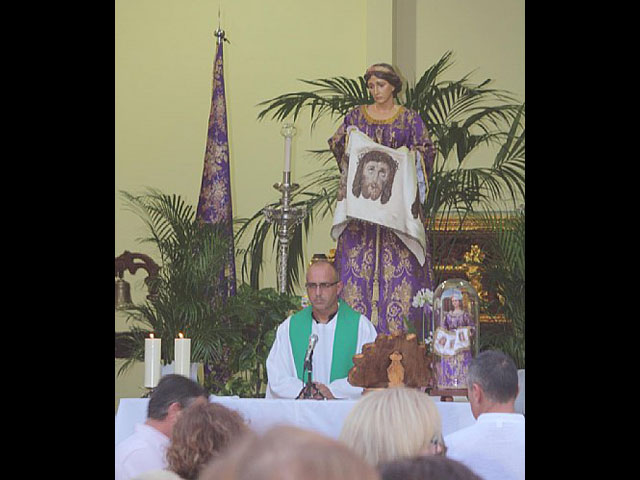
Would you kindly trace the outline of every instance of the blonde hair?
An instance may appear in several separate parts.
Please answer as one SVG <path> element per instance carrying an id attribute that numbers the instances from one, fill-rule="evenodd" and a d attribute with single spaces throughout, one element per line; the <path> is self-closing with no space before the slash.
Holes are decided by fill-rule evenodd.
<path id="1" fill-rule="evenodd" d="M 440 415 L 434 403 L 427 394 L 411 388 L 397 387 L 366 393 L 354 406 L 345 419 L 339 439 L 367 461 L 370 465 L 377 466 L 383 463 L 402 458 L 415 456 L 425 451 L 431 443 L 436 441 L 444 446 Z"/>

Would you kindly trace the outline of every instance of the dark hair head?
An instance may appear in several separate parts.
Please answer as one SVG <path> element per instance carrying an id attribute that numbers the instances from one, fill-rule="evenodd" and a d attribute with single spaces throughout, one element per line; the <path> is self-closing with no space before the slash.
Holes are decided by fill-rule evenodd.
<path id="1" fill-rule="evenodd" d="M 148 407 L 148 418 L 159 420 L 163 420 L 166 416 L 171 404 L 177 402 L 184 408 L 188 407 L 197 397 L 204 397 L 208 399 L 208 395 L 205 389 L 197 383 L 181 375 L 175 374 L 170 374 L 162 377 L 150 396 Z"/>
<path id="2" fill-rule="evenodd" d="M 394 88 L 393 94 L 395 98 L 402 89 L 402 80 L 391 65 L 386 63 L 378 63 L 370 66 L 367 70 L 364 76 L 365 82 L 368 82 L 372 76 L 385 80 L 391 84 Z"/>
<path id="3" fill-rule="evenodd" d="M 499 403 L 506 403 L 516 398 L 518 391 L 518 375 L 516 366 L 513 360 L 505 354 L 499 351 L 494 351 L 488 350 L 481 353 L 474 358 L 470 364 L 467 382 L 470 388 L 474 383 L 479 385 L 489 400 Z"/>
<path id="4" fill-rule="evenodd" d="M 455 460 L 441 456 L 430 456 L 421 456 L 397 460 L 384 464 L 379 467 L 379 471 L 383 480 L 481 480 L 481 478 L 463 464 Z"/>

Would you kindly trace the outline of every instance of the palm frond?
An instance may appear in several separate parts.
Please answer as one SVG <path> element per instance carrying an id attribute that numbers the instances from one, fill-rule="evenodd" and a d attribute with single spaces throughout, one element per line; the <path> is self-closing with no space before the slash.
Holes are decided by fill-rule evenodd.
<path id="1" fill-rule="evenodd" d="M 312 91 L 302 91 L 281 95 L 259 103 L 258 106 L 265 106 L 258 114 L 258 121 L 270 114 L 272 119 L 281 121 L 289 117 L 295 122 L 303 109 L 309 109 L 312 129 L 320 118 L 326 115 L 330 117 L 345 115 L 348 111 L 358 105 L 372 102 L 363 77 L 352 79 L 344 77 L 337 77 L 314 80 L 301 80 L 302 82 L 317 88 Z"/>

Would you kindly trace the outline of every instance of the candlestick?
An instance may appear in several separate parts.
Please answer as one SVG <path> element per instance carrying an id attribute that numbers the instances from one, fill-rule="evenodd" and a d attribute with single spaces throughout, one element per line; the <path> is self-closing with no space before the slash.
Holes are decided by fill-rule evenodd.
<path id="1" fill-rule="evenodd" d="M 281 135 L 285 137 L 285 155 L 284 172 L 290 172 L 291 168 L 291 148 L 292 138 L 296 132 L 296 127 L 292 124 L 288 123 L 284 124 L 281 130 Z"/>
<path id="2" fill-rule="evenodd" d="M 145 338 L 145 373 L 144 386 L 150 388 L 156 387 L 161 376 L 161 339 L 156 339 L 152 332 L 148 338 Z"/>
<path id="3" fill-rule="evenodd" d="M 290 172 L 290 168 L 291 142 L 291 137 L 285 137 L 285 158 L 284 171 L 286 172 Z"/>
<path id="4" fill-rule="evenodd" d="M 190 378 L 191 361 L 190 350 L 191 339 L 185 338 L 183 334 L 179 332 L 179 338 L 176 337 L 174 345 L 175 349 L 174 372 L 175 374 L 179 374 Z"/>

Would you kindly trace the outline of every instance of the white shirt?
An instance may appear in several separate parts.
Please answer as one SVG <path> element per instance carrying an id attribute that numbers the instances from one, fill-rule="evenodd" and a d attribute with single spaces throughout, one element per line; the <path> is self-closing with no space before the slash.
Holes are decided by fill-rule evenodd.
<path id="1" fill-rule="evenodd" d="M 293 356 L 289 335 L 290 316 L 278 327 L 275 341 L 272 346 L 266 362 L 268 381 L 266 393 L 266 398 L 284 398 L 295 399 L 304 386 L 303 382 L 298 378 Z M 325 384 L 336 398 L 358 399 L 361 395 L 364 388 L 351 386 L 346 378 L 339 379 L 329 382 L 330 378 L 333 350 L 334 336 L 337 323 L 337 314 L 326 324 L 319 323 L 312 319 L 312 333 L 318 334 L 318 341 L 315 347 L 312 359 L 312 380 Z M 373 325 L 365 316 L 361 315 L 359 320 L 356 353 L 361 353 L 363 344 L 374 342 L 378 333 Z"/>
<path id="2" fill-rule="evenodd" d="M 115 448 L 115 480 L 128 480 L 148 471 L 165 469 L 167 465 L 165 454 L 170 442 L 168 437 L 156 429 L 146 424 L 137 424 L 135 427 L 135 432 L 118 444 Z"/>
<path id="3" fill-rule="evenodd" d="M 477 422 L 471 426 L 457 431 L 443 438 L 447 449 L 447 457 L 460 461 L 485 480 L 525 480 L 525 418 L 522 414 L 514 413 L 486 413 L 478 416 Z"/>

